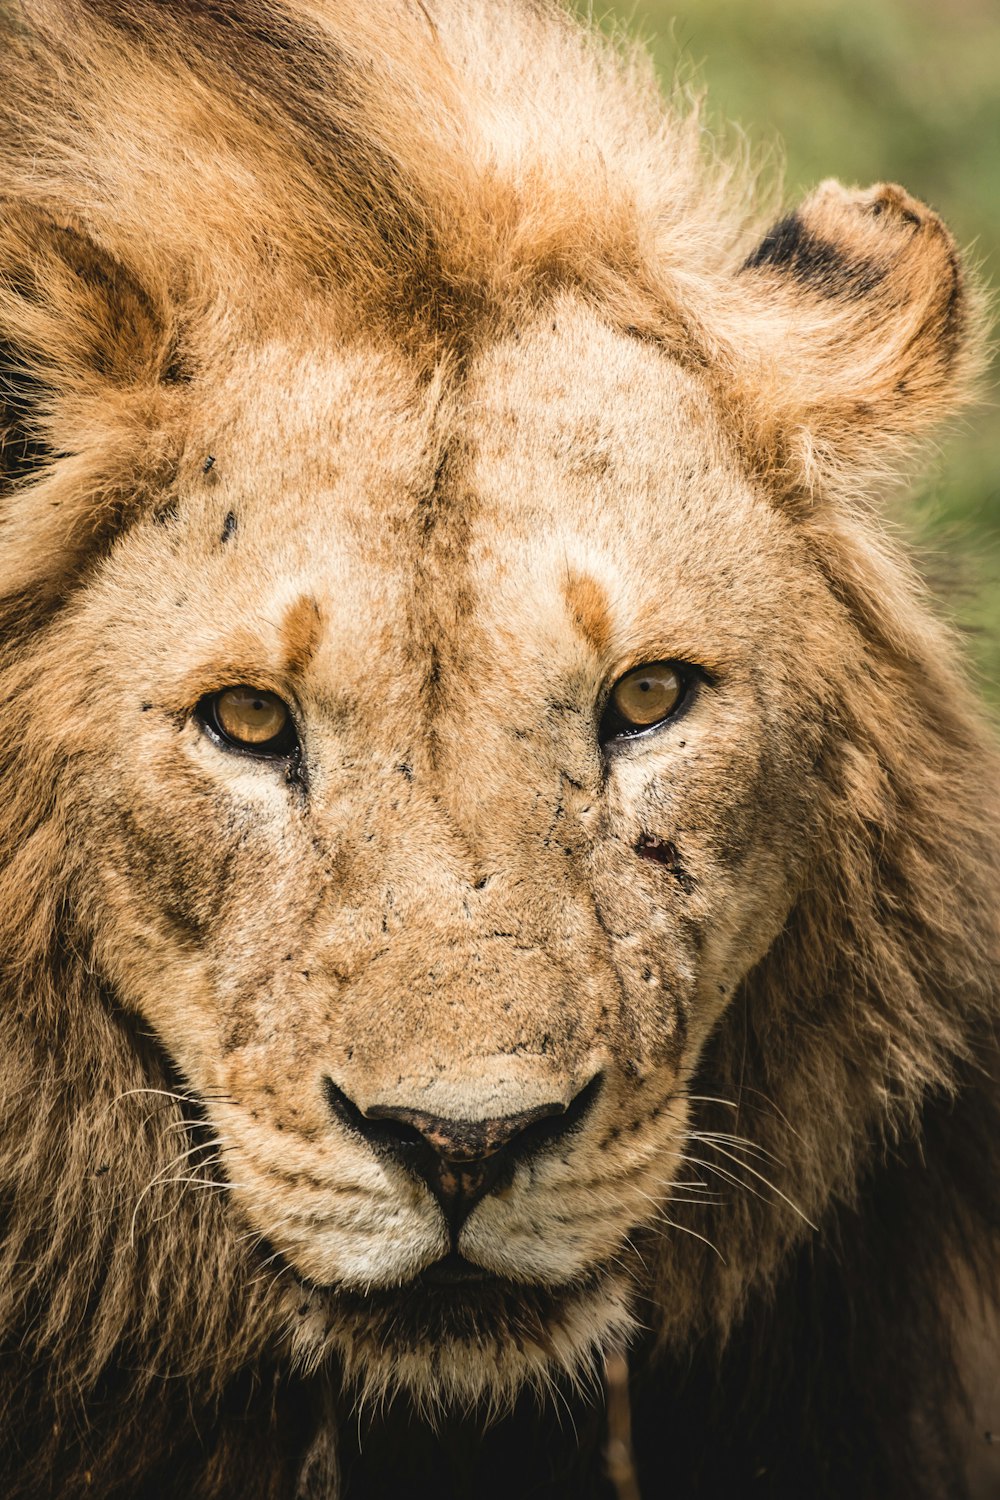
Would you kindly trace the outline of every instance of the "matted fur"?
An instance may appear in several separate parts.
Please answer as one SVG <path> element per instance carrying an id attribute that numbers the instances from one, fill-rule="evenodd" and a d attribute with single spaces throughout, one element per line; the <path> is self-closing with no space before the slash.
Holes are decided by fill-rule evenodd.
<path id="1" fill-rule="evenodd" d="M 964 401 L 980 365 L 982 310 L 940 219 L 897 188 L 822 188 L 767 233 L 751 177 L 705 145 L 695 110 L 661 101 L 645 58 L 606 43 L 547 3 L 392 0 L 8 0 L 0 21 L 0 414 L 3 779 L 1 815 L 3 1492 L 9 1496 L 331 1496 L 342 1453 L 346 1494 L 435 1492 L 604 1494 L 596 1377 L 603 1348 L 633 1345 L 635 1438 L 643 1494 L 963 1496 L 954 1329 L 976 1297 L 994 1298 L 1000 1191 L 996 1065 L 998 758 L 947 634 L 871 506 L 916 437 Z M 447 1245 L 431 1199 L 376 1167 L 322 1110 L 321 1073 L 348 1080 L 361 1103 L 420 1087 L 459 1117 L 571 1095 L 598 1066 L 606 1083 L 574 1141 L 476 1211 L 471 1249 L 498 1277 L 482 1298 L 397 1290 Z M 238 680 L 308 696 L 312 747 L 299 776 L 235 767 L 196 730 L 196 701 Z M 601 761 L 594 714 L 615 675 L 659 656 L 699 662 L 705 684 L 674 728 Z M 321 1205 L 349 1181 L 356 1221 L 330 1228 Z M 575 1408 L 561 1432 L 544 1410 L 545 1392 Z"/>

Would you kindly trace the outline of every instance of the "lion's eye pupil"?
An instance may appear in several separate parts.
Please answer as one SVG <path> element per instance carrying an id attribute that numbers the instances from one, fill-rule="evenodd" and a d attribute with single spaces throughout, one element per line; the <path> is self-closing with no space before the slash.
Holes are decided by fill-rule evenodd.
<path id="1" fill-rule="evenodd" d="M 668 661 L 640 666 L 627 673 L 614 685 L 609 698 L 602 738 L 613 738 L 617 734 L 629 734 L 656 725 L 670 716 L 680 703 L 684 690 L 684 681 L 679 668 Z"/>
<path id="2" fill-rule="evenodd" d="M 209 698 L 207 705 L 213 726 L 224 738 L 233 744 L 267 754 L 288 754 L 294 743 L 294 732 L 289 708 L 276 694 L 249 686 L 242 685 L 225 689 Z"/>

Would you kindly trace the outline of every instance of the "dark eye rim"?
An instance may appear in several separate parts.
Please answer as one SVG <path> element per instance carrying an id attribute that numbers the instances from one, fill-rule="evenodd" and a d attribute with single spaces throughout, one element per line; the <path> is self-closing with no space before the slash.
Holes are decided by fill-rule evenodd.
<path id="1" fill-rule="evenodd" d="M 202 696 L 194 708 L 193 716 L 205 733 L 221 748 L 228 752 L 255 760 L 288 764 L 297 761 L 301 753 L 301 744 L 294 709 L 285 698 L 271 689 L 244 682 L 233 682 Z M 219 717 L 217 703 L 224 694 L 243 688 L 253 692 L 267 693 L 280 699 L 288 713 L 288 721 L 278 735 L 257 744 L 250 744 L 231 737 L 223 726 Z"/>
<path id="2" fill-rule="evenodd" d="M 602 747 L 643 738 L 658 733 L 665 725 L 673 723 L 686 712 L 696 695 L 698 686 L 709 680 L 707 672 L 695 664 L 673 658 L 657 658 L 641 661 L 619 674 L 609 682 L 600 702 L 598 725 L 598 739 Z M 681 685 L 680 696 L 670 712 L 651 724 L 643 726 L 632 725 L 614 710 L 612 696 L 615 686 L 633 671 L 667 666 L 676 673 Z"/>

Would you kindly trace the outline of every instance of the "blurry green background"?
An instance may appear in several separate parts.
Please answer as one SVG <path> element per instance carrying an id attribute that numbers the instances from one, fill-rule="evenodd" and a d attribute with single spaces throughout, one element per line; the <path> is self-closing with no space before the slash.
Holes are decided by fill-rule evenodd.
<path id="1" fill-rule="evenodd" d="M 794 200 L 828 175 L 859 186 L 882 180 L 897 181 L 939 210 L 1000 294 L 1000 0 L 632 0 L 611 5 L 580 0 L 580 8 L 648 39 L 665 80 L 693 68 L 707 90 L 709 119 L 742 127 L 754 147 L 778 146 L 784 158 L 787 196 Z M 907 510 L 925 574 L 966 635 L 977 673 L 994 705 L 1000 705 L 1000 360 L 996 360 L 984 403 L 944 436 L 939 450 L 917 480 Z"/>

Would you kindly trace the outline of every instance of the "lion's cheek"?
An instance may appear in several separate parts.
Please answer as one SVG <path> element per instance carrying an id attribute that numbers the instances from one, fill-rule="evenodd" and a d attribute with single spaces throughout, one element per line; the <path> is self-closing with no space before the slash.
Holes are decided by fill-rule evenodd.
<path id="1" fill-rule="evenodd" d="M 299 1276 L 317 1284 L 362 1288 L 403 1282 L 449 1249 L 445 1223 L 431 1196 L 416 1178 L 375 1157 L 360 1143 L 330 1129 L 319 1142 L 282 1129 L 273 1117 L 248 1108 L 230 1094 L 209 1101 L 212 1126 L 221 1145 L 233 1207 L 269 1253 L 293 1266 Z"/>
<path id="2" fill-rule="evenodd" d="M 138 783 L 138 770 L 121 778 L 83 774 L 65 793 L 67 817 L 81 846 L 92 852 L 75 876 L 75 908 L 102 968 L 109 974 L 120 999 L 148 1019 L 171 1057 L 201 1086 L 218 1057 L 276 1030 L 296 1010 L 303 1014 L 309 1043 L 308 960 L 302 958 L 303 935 L 312 914 L 313 894 L 323 886 L 313 867 L 317 859 L 285 788 L 262 781 L 253 798 L 235 796 L 175 767 L 160 765 L 156 758 Z"/>
<path id="3" fill-rule="evenodd" d="M 787 831 L 775 821 L 772 838 L 747 851 L 728 845 L 710 819 L 682 821 L 678 809 L 647 794 L 618 812 L 626 833 L 598 849 L 592 859 L 592 887 L 622 991 L 619 1054 L 642 1076 L 663 1065 L 688 1077 L 706 1041 L 741 982 L 767 952 L 784 927 L 797 890 L 796 863 L 786 855 Z"/>
<path id="4" fill-rule="evenodd" d="M 662 1201 L 684 1158 L 684 1140 L 688 1108 L 686 1099 L 665 1093 L 670 1084 L 661 1076 L 649 1084 L 637 1100 L 608 1102 L 594 1129 L 571 1151 L 559 1153 L 515 1175 L 509 1187 L 486 1197 L 466 1225 L 459 1244 L 462 1252 L 500 1274 L 558 1286 L 619 1258 L 632 1227 L 649 1221 L 652 1205 Z"/>

